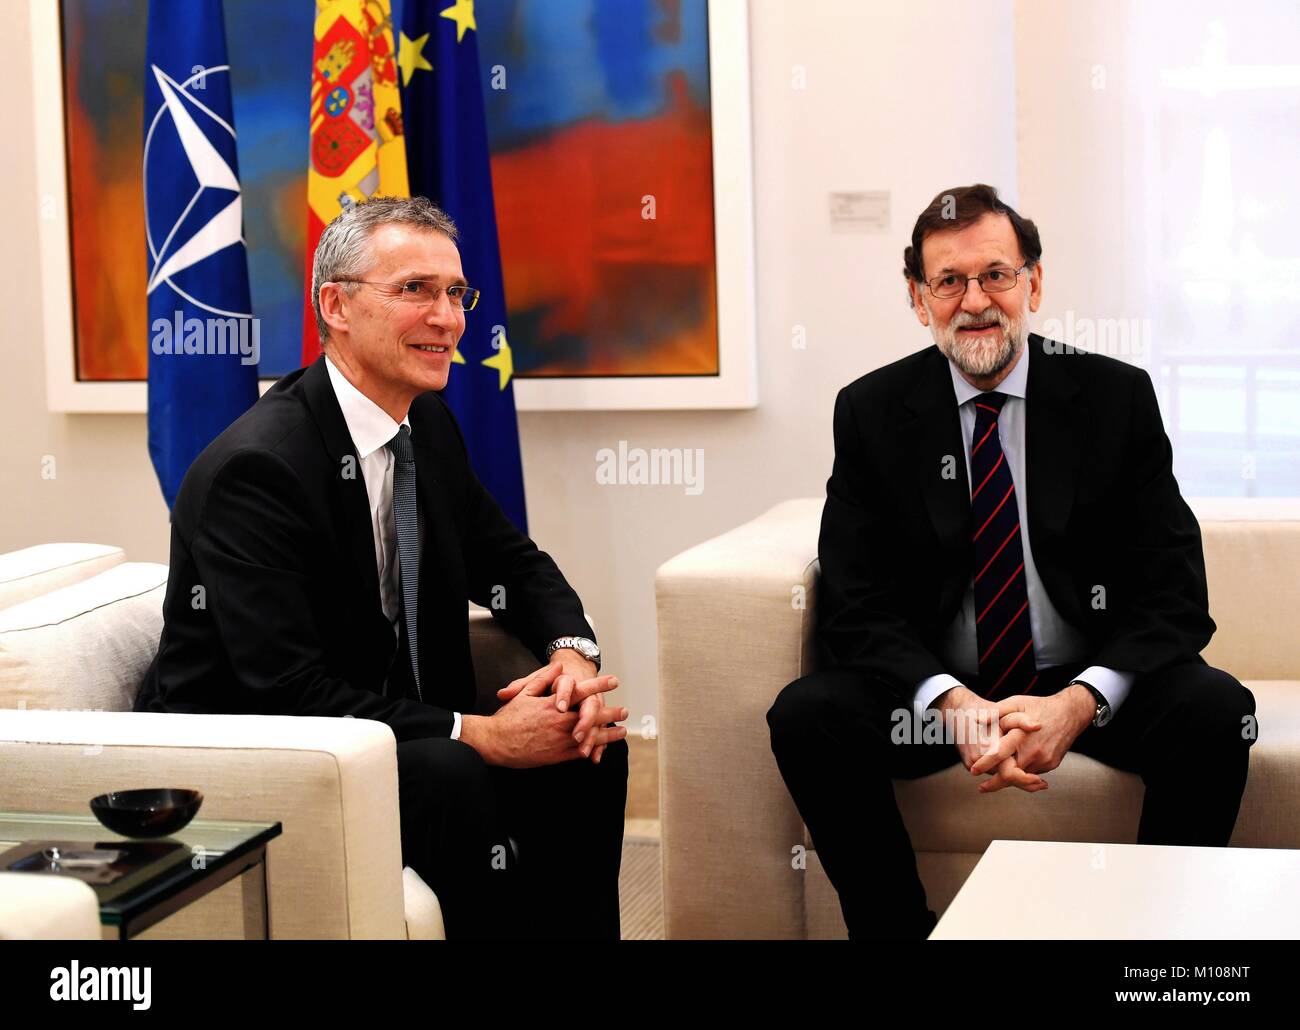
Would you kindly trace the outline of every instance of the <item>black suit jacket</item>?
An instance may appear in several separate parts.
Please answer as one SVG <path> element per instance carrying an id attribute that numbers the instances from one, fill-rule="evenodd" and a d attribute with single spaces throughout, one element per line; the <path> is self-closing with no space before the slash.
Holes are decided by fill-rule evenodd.
<path id="1" fill-rule="evenodd" d="M 1108 357 L 1082 352 L 1029 334 L 1025 437 L 1030 545 L 1044 588 L 1064 618 L 1082 631 L 1095 649 L 1092 663 L 1141 674 L 1197 657 L 1212 635 L 1199 525 L 1181 496 L 1171 468 L 1172 454 L 1147 372 Z M 905 698 L 926 677 L 947 671 L 937 656 L 942 635 L 956 614 L 973 573 L 971 509 L 960 420 L 947 359 L 933 346 L 857 379 L 838 394 L 834 415 L 835 456 L 820 533 L 821 575 L 817 607 L 819 656 L 825 666 L 852 668 L 887 681 Z"/>
<path id="2" fill-rule="evenodd" d="M 205 449 L 186 474 L 172 513 L 170 569 L 160 647 L 136 700 L 135 711 L 153 711 L 351 716 L 388 722 L 398 740 L 451 734 L 454 710 L 474 711 L 476 690 L 468 637 L 468 600 L 483 605 L 544 662 L 546 645 L 560 635 L 594 636 L 578 597 L 549 556 L 512 525 L 472 472 L 459 428 L 443 399 L 434 392 L 418 396 L 409 411 L 425 537 L 420 560 L 418 612 L 422 701 L 384 694 L 387 677 L 398 656 L 398 639 L 382 611 L 367 497 L 361 466 L 322 359 L 288 375 Z M 495 587 L 504 588 L 504 607 L 491 607 Z"/>

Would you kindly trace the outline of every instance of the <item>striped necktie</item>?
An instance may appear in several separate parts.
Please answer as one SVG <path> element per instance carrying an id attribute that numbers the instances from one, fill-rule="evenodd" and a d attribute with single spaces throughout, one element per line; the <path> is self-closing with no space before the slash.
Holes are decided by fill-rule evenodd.
<path id="1" fill-rule="evenodd" d="M 413 676 L 418 698 L 422 700 L 420 686 L 417 627 L 419 560 L 419 536 L 416 489 L 416 469 L 409 429 L 403 425 L 395 436 L 386 445 L 395 457 L 393 480 L 393 508 L 397 535 L 404 620 Z"/>
<path id="2" fill-rule="evenodd" d="M 1031 691 L 1036 678 L 1024 554 L 1015 485 L 1000 440 L 998 420 L 1007 395 L 989 391 L 974 398 L 976 418 L 971 450 L 972 512 L 974 563 L 974 589 L 979 672 L 982 696 L 993 699 Z"/>

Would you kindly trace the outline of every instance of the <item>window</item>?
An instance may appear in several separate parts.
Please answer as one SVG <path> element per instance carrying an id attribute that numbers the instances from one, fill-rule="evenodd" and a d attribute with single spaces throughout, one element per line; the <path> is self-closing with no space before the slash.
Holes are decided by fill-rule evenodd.
<path id="1" fill-rule="evenodd" d="M 1300 497 L 1300 188 L 1300 67 L 1291 56 L 1300 28 L 1294 4 L 1225 5 L 1196 2 L 1181 5 L 1173 18 L 1165 5 L 1128 4 L 1129 160 L 1139 159 L 1135 180 L 1145 192 L 1136 247 L 1123 258 L 1145 282 L 1153 331 L 1143 359 L 1157 386 L 1182 491 L 1187 496 Z M 1132 118 L 1141 130 L 1134 142 Z"/>

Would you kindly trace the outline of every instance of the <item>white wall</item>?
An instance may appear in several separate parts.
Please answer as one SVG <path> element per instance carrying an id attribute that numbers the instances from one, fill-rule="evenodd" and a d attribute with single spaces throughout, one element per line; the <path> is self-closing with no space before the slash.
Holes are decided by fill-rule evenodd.
<path id="1" fill-rule="evenodd" d="M 832 459 L 830 417 L 836 390 L 866 371 L 925 346 L 930 338 L 905 305 L 901 274 L 902 251 L 917 213 L 942 187 L 990 181 L 1016 201 L 1015 69 L 1012 0 L 973 5 L 937 1 L 892 5 L 843 0 L 753 0 L 751 7 L 760 405 L 746 412 L 522 414 L 520 419 L 531 528 L 537 541 L 555 557 L 596 619 L 608 670 L 619 672 L 633 727 L 657 710 L 657 646 L 653 594 L 653 571 L 670 555 L 739 524 L 788 497 L 822 495 Z M 0 306 L 8 320 L 0 344 L 6 401 L 0 412 L 0 469 L 7 492 L 0 514 L 0 551 L 50 539 L 102 540 L 122 544 L 133 559 L 167 560 L 166 513 L 147 457 L 144 416 L 60 416 L 45 411 L 37 284 L 32 280 L 38 215 L 36 175 L 17 147 L 0 173 L 13 247 L 0 249 Z M 631 446 L 704 449 L 704 493 L 688 497 L 681 486 L 597 486 L 596 452 L 623 439 Z M 17 4 L 10 31 L 0 36 L 0 55 L 11 141 L 32 133 L 26 8 Z M 893 225 L 883 234 L 836 234 L 829 229 L 828 192 L 863 189 L 891 191 Z M 40 479 L 40 456 L 50 453 L 60 462 L 54 482 Z M 806 349 L 791 346 L 796 325 L 806 330 Z M 804 70 L 806 89 L 792 89 L 796 65 Z"/>
<path id="2" fill-rule="evenodd" d="M 1131 92 L 1123 33 L 1125 0 L 1093 0 L 1086 4 L 1021 2 L 1015 11 L 1019 179 L 1023 212 L 1037 221 L 1043 241 L 1044 304 L 1033 324 L 1038 328 L 1044 319 L 1063 320 L 1068 310 L 1092 317 L 1127 317 L 1145 313 L 1134 308 L 1138 292 L 1129 287 L 1130 251 L 1143 237 L 1135 222 L 1142 212 L 1133 208 L 1135 166 L 1126 127 Z"/>

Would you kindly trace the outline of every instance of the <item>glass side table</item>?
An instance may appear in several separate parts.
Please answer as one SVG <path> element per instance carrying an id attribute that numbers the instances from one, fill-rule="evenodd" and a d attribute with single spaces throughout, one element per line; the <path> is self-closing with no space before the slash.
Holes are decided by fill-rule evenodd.
<path id="1" fill-rule="evenodd" d="M 196 819 L 172 836 L 151 839 L 127 838 L 108 830 L 91 814 L 0 812 L 0 871 L 15 871 L 14 866 L 41 874 L 74 875 L 70 867 L 56 870 L 42 851 L 49 841 L 84 849 L 113 850 L 123 854 L 113 866 L 76 876 L 88 882 L 99 898 L 100 918 L 106 937 L 131 938 L 236 877 L 241 877 L 245 939 L 269 939 L 269 910 L 266 880 L 266 844 L 282 833 L 282 823 L 252 823 Z"/>

